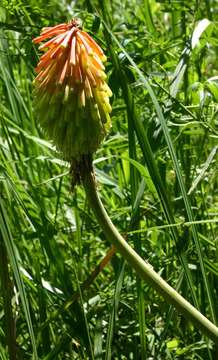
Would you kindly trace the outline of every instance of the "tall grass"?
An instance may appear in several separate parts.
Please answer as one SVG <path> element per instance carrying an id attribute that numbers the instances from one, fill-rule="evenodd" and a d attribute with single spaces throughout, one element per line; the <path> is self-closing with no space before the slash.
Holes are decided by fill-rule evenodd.
<path id="1" fill-rule="evenodd" d="M 68 166 L 44 136 L 32 113 L 32 82 L 38 54 L 31 41 L 38 34 L 41 27 L 67 21 L 73 16 L 79 16 L 83 21 L 83 25 L 101 44 L 108 56 L 107 69 L 110 87 L 113 91 L 112 130 L 95 156 L 96 175 L 102 199 L 114 223 L 132 246 L 172 285 L 214 322 L 217 316 L 218 262 L 216 231 L 218 209 L 216 164 L 217 142 L 217 104 L 218 96 L 216 50 L 217 29 L 215 23 L 215 1 L 163 2 L 151 1 L 76 1 L 69 5 L 52 0 L 48 2 L 31 0 L 17 3 L 4 1 L 0 8 L 0 146 L 0 220 L 1 276 L 0 285 L 12 289 L 0 297 L 0 358 L 5 359 L 68 359 L 207 359 L 215 359 L 214 343 L 206 338 L 171 308 L 145 283 L 140 281 L 119 255 L 111 255 L 103 262 L 109 246 L 88 205 L 83 189 L 78 186 L 72 194 Z M 16 333 L 16 355 L 11 355 L 6 343 L 15 342 L 10 332 L 10 325 Z"/>

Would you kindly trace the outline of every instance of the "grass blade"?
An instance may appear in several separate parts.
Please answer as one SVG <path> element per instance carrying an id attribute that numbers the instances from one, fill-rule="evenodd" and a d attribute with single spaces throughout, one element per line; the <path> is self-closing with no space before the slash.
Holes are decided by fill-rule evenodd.
<path id="1" fill-rule="evenodd" d="M 21 300 L 27 323 L 32 344 L 33 350 L 33 359 L 36 360 L 38 359 L 35 339 L 32 322 L 30 314 L 28 302 L 23 282 L 20 272 L 19 267 L 18 261 L 14 244 L 12 236 L 10 230 L 9 219 L 8 219 L 4 201 L 0 196 L 0 220 L 2 237 L 4 241 L 5 246 L 7 250 L 9 260 L 11 264 L 16 283 L 20 294 Z"/>

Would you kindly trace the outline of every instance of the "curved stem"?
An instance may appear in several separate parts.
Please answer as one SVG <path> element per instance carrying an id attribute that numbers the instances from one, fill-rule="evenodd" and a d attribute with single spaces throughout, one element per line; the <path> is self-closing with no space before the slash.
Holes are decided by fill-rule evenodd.
<path id="1" fill-rule="evenodd" d="M 148 283 L 169 303 L 175 306 L 178 311 L 197 326 L 197 328 L 201 329 L 203 333 L 216 342 L 218 342 L 218 328 L 186 300 L 154 271 L 152 265 L 142 259 L 126 241 L 120 234 L 113 224 L 104 207 L 97 192 L 94 174 L 92 171 L 88 170 L 89 171 L 84 171 L 81 177 L 83 185 L 84 186 L 89 203 L 96 217 L 99 224 L 102 228 L 107 238 L 116 248 L 120 252 L 124 258 L 135 270 L 138 275 Z"/>

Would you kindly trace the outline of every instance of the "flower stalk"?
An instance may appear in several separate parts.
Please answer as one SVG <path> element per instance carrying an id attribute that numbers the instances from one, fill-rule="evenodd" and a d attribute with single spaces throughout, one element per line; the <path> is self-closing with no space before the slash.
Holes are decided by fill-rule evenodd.
<path id="1" fill-rule="evenodd" d="M 132 268 L 133 268 L 140 277 L 148 283 L 170 304 L 174 305 L 176 309 L 190 321 L 206 335 L 217 343 L 218 341 L 218 328 L 184 298 L 164 280 L 163 280 L 148 262 L 143 260 L 127 242 L 121 235 L 113 224 L 104 207 L 98 194 L 96 187 L 96 183 L 94 173 L 93 171 L 83 171 L 82 178 L 82 183 L 86 192 L 87 198 L 99 224 L 103 230 L 106 237 L 115 247 Z"/>

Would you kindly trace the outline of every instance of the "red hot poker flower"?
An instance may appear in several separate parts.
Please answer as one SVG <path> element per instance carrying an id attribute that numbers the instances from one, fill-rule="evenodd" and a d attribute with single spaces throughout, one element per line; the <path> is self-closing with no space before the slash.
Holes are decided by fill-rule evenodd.
<path id="1" fill-rule="evenodd" d="M 59 24 L 53 27 L 49 27 L 43 28 L 40 36 L 32 41 L 37 44 L 45 40 L 48 40 L 38 48 L 45 52 L 41 57 L 36 69 L 37 75 L 34 81 L 34 105 L 36 116 L 42 127 L 53 141 L 57 147 L 63 154 L 64 159 L 71 161 L 80 161 L 82 156 L 94 153 L 110 127 L 110 117 L 111 107 L 109 102 L 109 98 L 112 94 L 110 89 L 105 81 L 106 77 L 103 63 L 107 60 L 100 46 L 94 41 L 90 35 L 78 28 L 78 21 L 74 19 L 68 23 Z"/>

